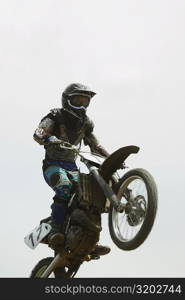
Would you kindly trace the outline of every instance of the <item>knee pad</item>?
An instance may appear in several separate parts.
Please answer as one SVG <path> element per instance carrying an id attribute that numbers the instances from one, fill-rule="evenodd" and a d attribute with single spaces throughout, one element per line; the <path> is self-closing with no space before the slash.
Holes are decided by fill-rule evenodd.
<path id="1" fill-rule="evenodd" d="M 54 173 L 50 178 L 49 182 L 51 186 L 51 187 L 55 187 L 56 185 L 60 183 L 60 174 L 58 173 Z"/>
<path id="2" fill-rule="evenodd" d="M 72 186 L 71 184 L 62 184 L 58 185 L 56 188 L 55 186 L 55 190 L 57 198 L 58 198 L 62 200 L 66 200 L 65 201 L 70 199 Z"/>

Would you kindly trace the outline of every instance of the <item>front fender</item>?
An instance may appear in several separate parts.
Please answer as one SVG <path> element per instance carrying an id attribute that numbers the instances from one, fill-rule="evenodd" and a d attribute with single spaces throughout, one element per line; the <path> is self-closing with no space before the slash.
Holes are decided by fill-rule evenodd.
<path id="1" fill-rule="evenodd" d="M 100 173 L 103 178 L 108 182 L 111 177 L 116 171 L 116 170 L 120 169 L 121 164 L 125 161 L 130 154 L 134 153 L 138 153 L 138 152 L 140 148 L 136 146 L 132 145 L 131 146 L 127 146 L 120 148 L 111 154 L 103 163 L 100 168 Z"/>

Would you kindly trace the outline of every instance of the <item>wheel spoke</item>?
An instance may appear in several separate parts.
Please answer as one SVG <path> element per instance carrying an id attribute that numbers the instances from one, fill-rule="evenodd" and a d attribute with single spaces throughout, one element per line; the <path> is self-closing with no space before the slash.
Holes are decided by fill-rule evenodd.
<path id="1" fill-rule="evenodd" d="M 128 213 L 123 212 L 122 214 L 117 212 L 113 209 L 114 211 L 112 221 L 115 233 L 117 237 L 120 241 L 124 241 L 127 242 L 131 240 L 136 236 L 140 229 L 142 225 L 144 220 L 141 219 L 141 214 L 137 215 L 143 208 L 143 203 L 141 207 L 141 204 L 136 200 L 143 199 L 146 203 L 146 208 L 147 206 L 148 198 L 147 189 L 145 183 L 141 177 L 137 176 L 133 176 L 129 178 L 128 177 L 127 183 L 120 187 L 119 191 L 118 192 L 118 198 L 121 200 L 121 204 L 122 203 L 126 201 L 124 197 L 123 196 L 125 190 L 127 187 L 130 191 L 131 190 L 133 201 L 132 199 L 131 206 L 131 211 Z M 137 197 L 140 196 L 142 197 Z"/>

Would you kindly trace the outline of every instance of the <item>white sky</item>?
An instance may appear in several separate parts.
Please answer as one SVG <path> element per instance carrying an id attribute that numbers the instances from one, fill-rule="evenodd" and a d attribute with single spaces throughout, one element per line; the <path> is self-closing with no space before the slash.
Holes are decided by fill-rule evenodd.
<path id="1" fill-rule="evenodd" d="M 39 259 L 53 254 L 47 246 L 41 245 L 33 251 L 26 246 L 23 241 L 24 236 L 39 223 L 40 219 L 49 216 L 53 193 L 42 177 L 41 167 L 44 150 L 32 140 L 32 135 L 41 118 L 53 107 L 59 107 L 62 90 L 71 82 L 83 82 L 98 91 L 88 112 L 95 123 L 95 131 L 102 144 L 111 152 L 122 146 L 133 144 L 141 148 L 139 154 L 130 156 L 126 163 L 131 168 L 142 167 L 151 172 L 157 182 L 159 193 L 159 208 L 156 222 L 150 235 L 144 244 L 134 251 L 128 252 L 118 249 L 111 240 L 108 229 L 107 215 L 103 215 L 103 230 L 100 242 L 111 246 L 111 253 L 97 261 L 83 264 L 78 273 L 78 277 L 185 277 L 185 262 L 184 258 L 185 246 L 184 233 L 185 225 L 184 216 L 185 206 L 184 202 L 185 186 L 184 134 L 185 68 L 185 20 L 184 16 L 185 1 L 165 0 L 91 0 L 34 0 L 30 1 L 18 0 L 0 0 L 0 58 L 1 140 L 1 206 L 0 215 L 1 225 L 0 236 L 1 244 L 0 277 L 28 277 L 32 269 Z"/>

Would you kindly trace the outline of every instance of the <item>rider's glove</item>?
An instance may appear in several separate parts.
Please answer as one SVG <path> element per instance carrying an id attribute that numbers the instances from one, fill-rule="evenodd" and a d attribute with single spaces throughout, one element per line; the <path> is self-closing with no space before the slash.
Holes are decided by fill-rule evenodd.
<path id="1" fill-rule="evenodd" d="M 46 141 L 48 144 L 60 144 L 63 142 L 55 136 L 51 136 L 47 138 Z"/>

